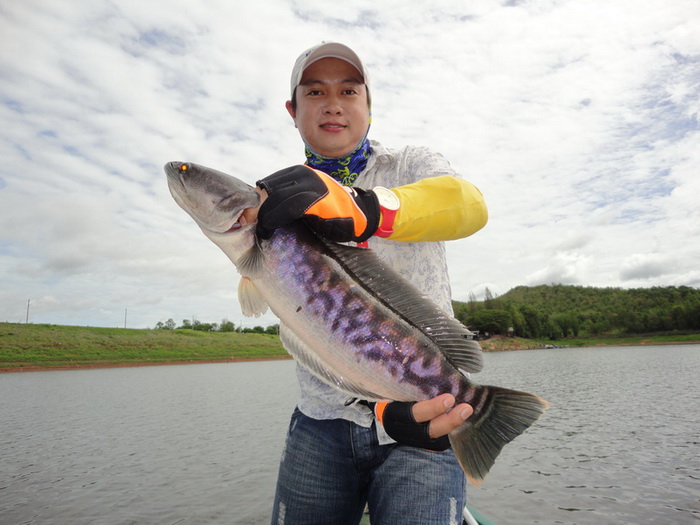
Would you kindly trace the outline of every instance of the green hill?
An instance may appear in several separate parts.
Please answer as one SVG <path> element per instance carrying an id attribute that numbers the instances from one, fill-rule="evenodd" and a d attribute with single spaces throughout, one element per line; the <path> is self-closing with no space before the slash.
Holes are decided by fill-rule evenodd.
<path id="1" fill-rule="evenodd" d="M 513 334 L 521 337 L 559 339 L 568 337 L 622 334 L 652 334 L 675 332 L 691 333 L 700 331 L 700 289 L 688 287 L 658 287 L 638 289 L 601 288 L 561 285 L 543 285 L 534 287 L 518 286 L 498 298 L 491 297 L 488 292 L 485 301 L 454 302 L 456 316 L 471 329 L 492 333 L 508 333 L 512 327 Z"/>

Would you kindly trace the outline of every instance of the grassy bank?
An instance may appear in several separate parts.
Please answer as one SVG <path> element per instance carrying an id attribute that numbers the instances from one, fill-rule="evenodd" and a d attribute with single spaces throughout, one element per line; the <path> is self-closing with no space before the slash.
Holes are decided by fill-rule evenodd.
<path id="1" fill-rule="evenodd" d="M 554 341 L 548 340 L 536 340 L 513 337 L 496 336 L 480 342 L 484 351 L 499 351 L 535 349 L 550 347 L 585 347 L 608 346 L 653 345 L 676 344 L 700 344 L 700 333 L 693 334 L 661 334 L 623 335 L 606 336 L 583 338 L 565 338 Z"/>
<path id="2" fill-rule="evenodd" d="M 124 366 L 150 364 L 270 359 L 289 357 L 281 346 L 278 336 L 265 334 L 207 332 L 188 330 L 160 330 L 99 328 L 66 326 L 0 323 L 0 371 L 52 368 Z M 539 348 L 554 344 L 568 347 L 700 343 L 700 334 L 616 336 L 582 339 L 564 339 L 557 341 L 543 341 L 497 336 L 481 342 L 484 351 L 500 351 Z"/>
<path id="3" fill-rule="evenodd" d="M 165 330 L 119 329 L 45 325 L 0 323 L 0 369 L 42 368 L 166 363 L 171 362 L 195 362 L 281 358 L 287 356 L 277 336 L 262 334 L 203 332 L 188 330 Z"/>

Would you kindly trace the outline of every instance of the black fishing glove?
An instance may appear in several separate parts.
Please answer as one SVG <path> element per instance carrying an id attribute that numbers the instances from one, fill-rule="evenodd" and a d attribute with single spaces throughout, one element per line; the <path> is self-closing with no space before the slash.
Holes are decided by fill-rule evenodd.
<path id="1" fill-rule="evenodd" d="M 288 225 L 300 218 L 314 231 L 330 240 L 341 242 L 352 241 L 361 242 L 366 240 L 377 231 L 381 218 L 378 198 L 373 191 L 344 187 L 326 174 L 303 165 L 297 165 L 277 172 L 257 182 L 257 186 L 267 191 L 268 196 L 259 209 L 256 233 L 260 238 L 267 239 L 271 237 L 275 229 Z"/>
<path id="2" fill-rule="evenodd" d="M 429 434 L 430 421 L 420 423 L 415 420 L 411 409 L 416 402 L 394 402 L 367 403 L 372 409 L 378 421 L 382 423 L 388 435 L 399 444 L 411 446 L 433 451 L 445 451 L 451 446 L 447 435 L 432 439 Z"/>

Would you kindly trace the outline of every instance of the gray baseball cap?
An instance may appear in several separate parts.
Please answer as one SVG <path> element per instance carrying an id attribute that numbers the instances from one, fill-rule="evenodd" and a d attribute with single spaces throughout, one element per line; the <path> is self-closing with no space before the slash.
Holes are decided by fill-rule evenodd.
<path id="1" fill-rule="evenodd" d="M 362 62 L 356 53 L 346 45 L 334 42 L 323 42 L 308 49 L 301 54 L 296 61 L 291 76 L 291 97 L 294 98 L 295 89 L 300 83 L 305 69 L 318 60 L 325 58 L 337 58 L 346 61 L 356 68 L 362 76 L 365 84 L 369 89 L 369 81 L 367 72 Z"/>

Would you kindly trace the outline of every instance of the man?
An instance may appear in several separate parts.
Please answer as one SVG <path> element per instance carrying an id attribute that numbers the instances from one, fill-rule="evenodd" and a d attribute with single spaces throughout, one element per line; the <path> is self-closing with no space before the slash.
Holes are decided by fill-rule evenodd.
<path id="1" fill-rule="evenodd" d="M 262 202 L 259 210 L 257 232 L 267 238 L 277 228 L 301 219 L 319 234 L 340 242 L 353 241 L 368 246 L 447 311 L 452 310 L 444 246 L 441 241 L 465 237 L 481 229 L 488 218 L 481 192 L 458 176 L 441 156 L 425 148 L 408 147 L 396 152 L 367 139 L 371 119 L 369 81 L 363 62 L 349 47 L 336 43 L 322 43 L 302 53 L 293 68 L 290 99 L 285 105 L 306 146 L 307 166 L 290 167 L 257 182 Z M 417 403 L 371 403 L 349 398 L 297 366 L 302 396 L 292 418 L 281 462 L 272 524 L 357 524 L 367 503 L 373 524 L 458 524 L 466 496 L 466 481 L 445 436 L 473 413 L 469 404 L 454 406 L 455 398 L 448 394 Z M 280 328 L 284 344 L 285 327 Z"/>

